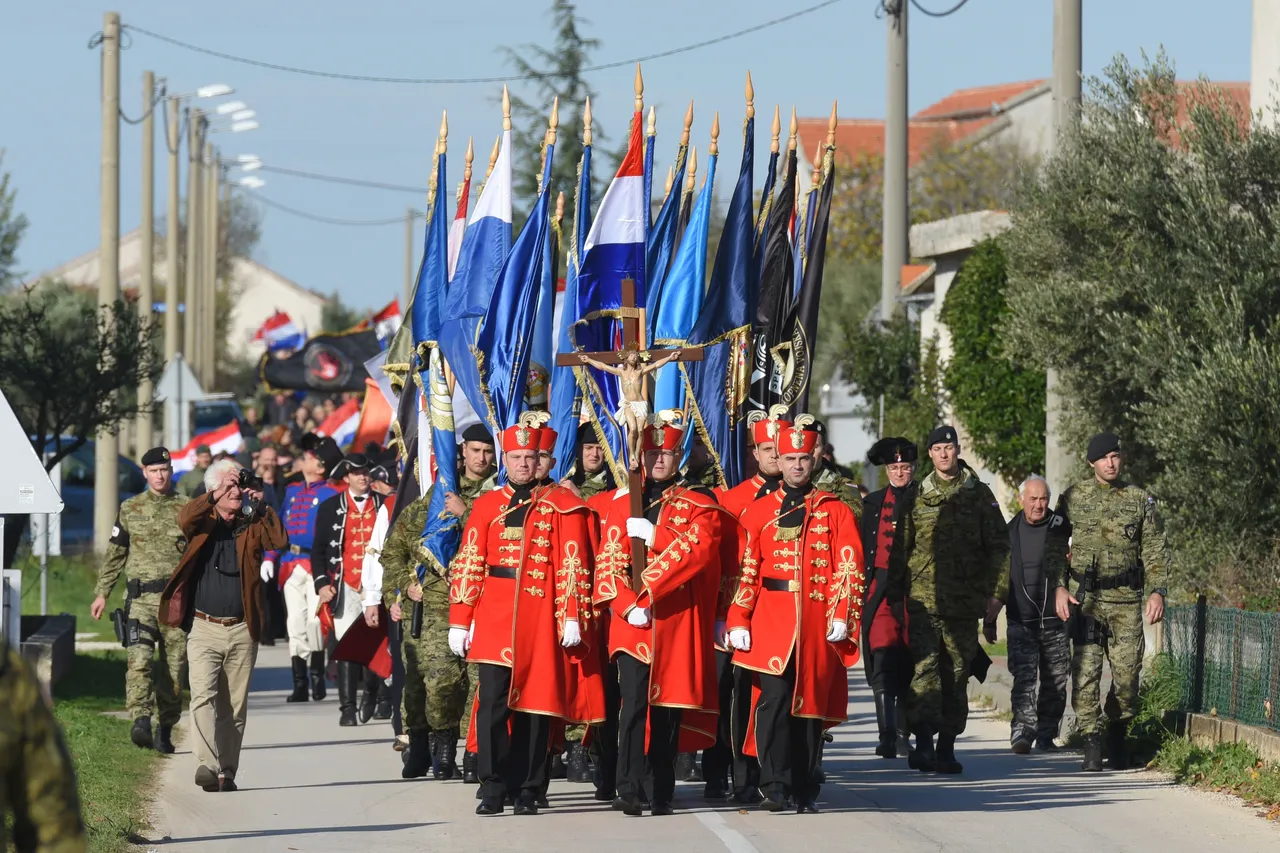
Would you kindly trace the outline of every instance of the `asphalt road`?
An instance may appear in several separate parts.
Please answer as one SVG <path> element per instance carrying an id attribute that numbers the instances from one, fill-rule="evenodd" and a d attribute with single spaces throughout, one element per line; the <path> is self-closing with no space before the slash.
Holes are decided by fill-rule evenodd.
<path id="1" fill-rule="evenodd" d="M 961 777 L 940 777 L 907 770 L 903 759 L 888 761 L 874 757 L 875 725 L 869 693 L 857 675 L 849 722 L 839 728 L 824 760 L 829 780 L 820 797 L 822 815 L 777 815 L 719 807 L 701 801 L 701 784 L 679 786 L 675 816 L 628 818 L 591 800 L 592 786 L 553 782 L 550 809 L 535 817 L 476 817 L 474 788 L 457 782 L 401 781 L 399 756 L 391 750 L 389 722 L 340 729 L 334 689 L 324 702 L 289 706 L 283 701 L 289 676 L 286 647 L 262 648 L 254 678 L 238 792 L 212 795 L 193 785 L 194 760 L 184 745 L 165 765 L 147 848 L 171 853 L 204 852 L 447 850 L 453 853 L 500 850 L 555 851 L 607 850 L 613 853 L 669 849 L 701 853 L 771 851 L 1024 851 L 1073 853 L 1111 851 L 1280 851 L 1280 831 L 1233 798 L 1182 789 L 1147 771 L 1082 775 L 1076 754 L 1013 756 L 1007 749 L 1008 725 L 975 711 L 957 749 L 966 769 Z"/>

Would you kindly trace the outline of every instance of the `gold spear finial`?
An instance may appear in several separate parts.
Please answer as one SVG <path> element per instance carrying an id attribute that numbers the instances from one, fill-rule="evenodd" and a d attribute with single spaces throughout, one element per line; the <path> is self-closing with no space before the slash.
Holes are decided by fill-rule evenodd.
<path id="1" fill-rule="evenodd" d="M 563 191 L 560 191 L 557 198 L 555 213 L 555 218 L 558 222 L 563 220 L 565 202 L 565 195 Z"/>
<path id="2" fill-rule="evenodd" d="M 448 127 L 447 116 L 447 110 L 443 110 L 442 121 L 440 127 L 438 139 L 438 152 L 442 154 L 446 152 L 447 146 Z"/>
<path id="3" fill-rule="evenodd" d="M 747 107 L 746 114 L 748 119 L 753 118 L 755 114 L 754 103 L 754 88 L 752 82 L 750 71 L 747 70 L 745 92 Z"/>
<path id="4" fill-rule="evenodd" d="M 821 183 L 822 165 L 824 148 L 820 144 L 817 148 L 813 164 L 812 183 L 815 188 Z"/>
<path id="5" fill-rule="evenodd" d="M 709 148 L 709 154 L 713 156 L 718 155 L 718 137 L 720 133 L 720 125 L 717 111 L 714 116 L 711 132 L 711 140 Z"/>
<path id="6" fill-rule="evenodd" d="M 693 107 L 694 103 L 691 99 L 684 118 L 684 123 L 681 140 L 681 146 L 689 144 L 691 126 L 694 114 Z"/>
<path id="7" fill-rule="evenodd" d="M 777 154 L 780 149 L 779 142 L 781 126 L 780 119 L 780 107 L 775 104 L 775 110 L 772 122 L 772 127 L 771 152 Z"/>
<path id="8" fill-rule="evenodd" d="M 591 103 L 588 95 L 585 105 L 583 120 L 583 142 L 584 146 L 590 146 L 592 143 L 592 133 L 591 128 L 592 122 Z"/>
<path id="9" fill-rule="evenodd" d="M 690 148 L 689 162 L 685 188 L 685 192 L 692 193 L 696 185 L 697 160 L 696 145 Z"/>
<path id="10" fill-rule="evenodd" d="M 501 135 L 495 140 L 489 159 L 488 167 L 486 173 L 486 181 L 490 176 L 494 168 L 500 151 Z"/>
<path id="11" fill-rule="evenodd" d="M 656 136 L 656 108 L 651 105 L 648 116 L 647 131 L 647 136 L 652 137 Z"/>
<path id="12" fill-rule="evenodd" d="M 669 166 L 669 170 L 665 183 L 664 195 L 669 195 L 673 186 L 675 173 L 674 165 Z"/>
<path id="13" fill-rule="evenodd" d="M 553 105 L 549 122 L 548 143 L 554 145 L 557 137 L 558 117 L 558 95 L 553 100 Z"/>
<path id="14" fill-rule="evenodd" d="M 798 125 L 796 113 L 796 108 L 793 106 L 791 113 L 789 132 L 789 136 L 788 151 L 796 151 L 797 143 Z"/>
<path id="15" fill-rule="evenodd" d="M 511 112 L 511 105 L 510 98 L 507 86 L 504 83 L 502 98 L 503 120 L 503 128 L 506 132 L 512 129 Z"/>
<path id="16" fill-rule="evenodd" d="M 474 157 L 474 153 L 473 138 L 469 137 L 467 150 L 465 157 L 464 180 L 469 181 L 472 175 L 472 165 Z"/>
<path id="17" fill-rule="evenodd" d="M 827 139 L 826 142 L 827 146 L 834 146 L 835 140 L 835 135 L 837 124 L 837 102 L 833 99 L 833 104 L 829 119 Z"/>
<path id="18" fill-rule="evenodd" d="M 635 96 L 634 109 L 638 112 L 643 110 L 643 81 L 640 63 L 637 63 L 634 81 L 634 88 Z"/>

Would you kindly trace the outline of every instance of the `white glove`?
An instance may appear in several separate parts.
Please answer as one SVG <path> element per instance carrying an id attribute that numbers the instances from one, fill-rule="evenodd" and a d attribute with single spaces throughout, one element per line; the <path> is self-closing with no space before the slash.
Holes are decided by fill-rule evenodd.
<path id="1" fill-rule="evenodd" d="M 274 562 L 265 559 L 261 564 L 260 572 L 262 581 L 266 583 L 272 582 L 274 571 Z"/>
<path id="2" fill-rule="evenodd" d="M 629 624 L 637 628 L 644 628 L 649 626 L 650 622 L 650 608 L 634 607 L 626 614 L 626 619 Z"/>
<path id="3" fill-rule="evenodd" d="M 847 639 L 848 635 L 847 623 L 843 621 L 833 621 L 826 638 L 828 642 L 837 643 L 841 642 Z"/>
<path id="4" fill-rule="evenodd" d="M 728 636 L 729 645 L 736 650 L 745 652 L 750 651 L 751 645 L 751 635 L 749 629 L 740 628 L 729 631 Z"/>
<path id="5" fill-rule="evenodd" d="M 721 645 L 725 646 L 729 645 L 726 622 L 721 620 L 716 620 L 714 628 L 714 635 L 715 641 Z"/>
<path id="6" fill-rule="evenodd" d="M 448 634 L 448 644 L 451 651 L 458 657 L 465 657 L 470 645 L 468 630 L 462 628 L 450 627 Z"/>
<path id="7" fill-rule="evenodd" d="M 467 636 L 467 645 L 468 651 L 470 646 L 474 640 L 475 628 L 475 624 L 474 619 L 470 624 Z"/>
<path id="8" fill-rule="evenodd" d="M 562 647 L 569 648 L 579 645 L 581 642 L 581 636 L 577 619 L 568 619 L 565 623 L 562 641 L 561 642 Z"/>
<path id="9" fill-rule="evenodd" d="M 640 538 L 644 540 L 646 544 L 651 547 L 653 544 L 655 532 L 655 528 L 654 524 L 643 518 L 628 518 L 626 523 L 627 535 L 631 538 Z"/>

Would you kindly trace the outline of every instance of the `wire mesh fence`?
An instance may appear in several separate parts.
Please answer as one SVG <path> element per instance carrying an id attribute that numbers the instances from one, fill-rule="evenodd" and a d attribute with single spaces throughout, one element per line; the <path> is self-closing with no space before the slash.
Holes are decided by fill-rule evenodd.
<path id="1" fill-rule="evenodd" d="M 1164 633 L 1164 649 L 1176 662 L 1182 674 L 1182 708 L 1193 712 L 1208 713 L 1250 724 L 1280 730 L 1280 613 L 1261 613 L 1229 608 L 1208 607 L 1202 597 L 1195 606 L 1169 608 Z"/>

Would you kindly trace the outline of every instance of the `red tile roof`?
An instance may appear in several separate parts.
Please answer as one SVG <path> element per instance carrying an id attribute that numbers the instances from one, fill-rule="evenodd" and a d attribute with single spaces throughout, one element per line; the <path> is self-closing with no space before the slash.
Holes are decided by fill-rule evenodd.
<path id="1" fill-rule="evenodd" d="M 912 289 L 934 272 L 937 264 L 931 263 L 929 264 L 909 264 L 901 266 L 900 275 L 900 287 L 904 290 Z"/>

